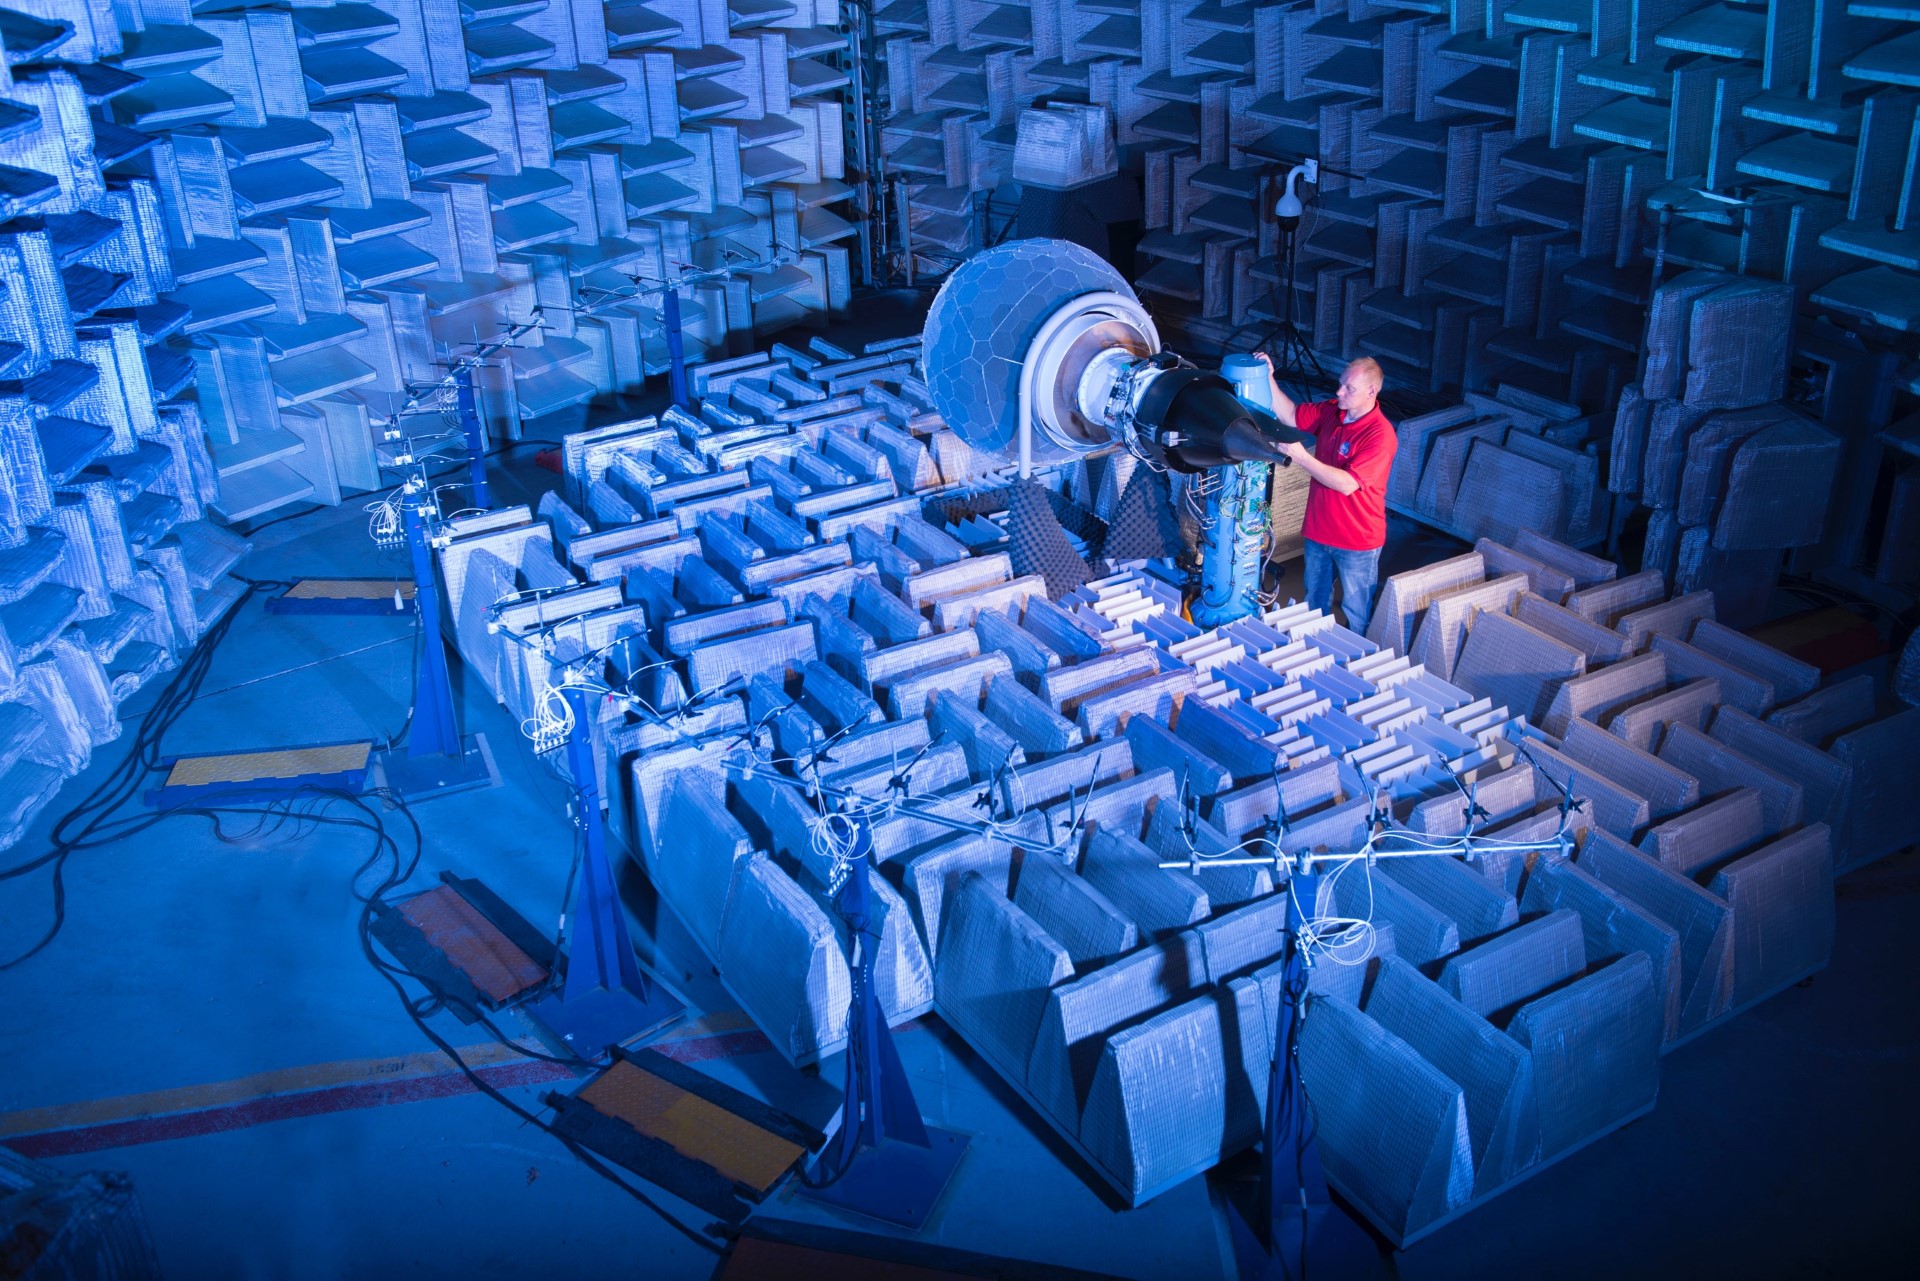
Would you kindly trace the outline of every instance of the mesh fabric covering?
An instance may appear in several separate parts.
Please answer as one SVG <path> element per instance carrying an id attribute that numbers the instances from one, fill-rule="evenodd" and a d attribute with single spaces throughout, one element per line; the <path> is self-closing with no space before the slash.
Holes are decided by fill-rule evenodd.
<path id="1" fill-rule="evenodd" d="M 1704 729 L 1721 705 L 1719 681 L 1710 678 L 1690 682 L 1616 710 L 1605 722 L 1607 731 L 1643 751 L 1656 751 L 1667 727 L 1673 724 L 1686 724 L 1696 729 Z"/>
<path id="2" fill-rule="evenodd" d="M 1299 1064 L 1327 1173 L 1339 1188 L 1391 1236 L 1404 1237 L 1467 1202 L 1474 1188 L 1472 1142 L 1464 1091 L 1409 1044 L 1349 1004 L 1334 997 L 1312 1001 L 1299 1033 Z"/>
<path id="3" fill-rule="evenodd" d="M 1323 884 L 1323 895 L 1330 897 L 1335 911 L 1344 917 L 1388 922 L 1393 926 L 1397 953 L 1416 965 L 1426 965 L 1460 951 L 1460 927 L 1437 907 L 1384 875 L 1371 874 L 1365 864 L 1354 864 L 1327 888 Z"/>
<path id="4" fill-rule="evenodd" d="M 1586 965 L 1583 930 L 1579 916 L 1571 911 L 1556 911 L 1527 922 L 1448 960 L 1439 977 L 1439 985 L 1468 1009 L 1499 1024 L 1517 1005 L 1583 971 Z"/>
<path id="5" fill-rule="evenodd" d="M 1380 872 L 1455 922 L 1462 945 L 1470 944 L 1517 924 L 1520 910 L 1512 896 L 1458 859 L 1447 857 L 1420 857 L 1384 860 Z"/>
<path id="6" fill-rule="evenodd" d="M 1617 710 L 1661 692 L 1666 688 L 1668 675 L 1665 658 L 1658 654 L 1633 657 L 1564 681 L 1556 692 L 1548 710 L 1540 723 L 1549 734 L 1564 735 L 1570 722 L 1577 717 L 1604 724 Z"/>
<path id="7" fill-rule="evenodd" d="M 1742 788 L 1751 788 L 1759 792 L 1763 808 L 1765 834 L 1774 835 L 1799 825 L 1804 811 L 1804 788 L 1799 781 L 1777 773 L 1729 747 L 1683 725 L 1670 728 L 1658 753 L 1661 758 L 1699 778 L 1704 794 L 1713 795 Z"/>
<path id="8" fill-rule="evenodd" d="M 1709 889 L 1727 902 L 1733 919 L 1733 1005 L 1741 1007 L 1826 964 L 1832 948 L 1834 929 L 1833 865 L 1829 830 L 1822 824 L 1812 824 L 1723 866 L 1714 876 Z"/>
<path id="9" fill-rule="evenodd" d="M 1138 943 L 1138 926 L 1095 887 L 1053 858 L 1035 857 L 1023 862 L 1015 894 L 1015 904 L 1062 946 L 1076 966 L 1101 962 L 1133 949 Z"/>
<path id="10" fill-rule="evenodd" d="M 1374 614 L 1369 624 L 1367 638 L 1376 644 L 1404 653 L 1411 653 L 1416 621 L 1434 597 L 1485 581 L 1488 568 L 1479 553 L 1474 552 L 1387 577 L 1382 583 Z"/>
<path id="11" fill-rule="evenodd" d="M 1486 1193 L 1538 1160 L 1539 1137 L 1528 1054 L 1508 1036 L 1466 1008 L 1405 961 L 1392 957 L 1382 963 L 1365 1011 L 1388 1032 L 1402 1039 L 1463 1091 L 1474 1166 L 1474 1192 Z"/>
<path id="12" fill-rule="evenodd" d="M 1475 696 L 1487 698 L 1536 724 L 1544 719 L 1560 683 L 1587 672 L 1586 654 L 1518 620 L 1497 612 L 1483 611 L 1475 615 L 1451 678 L 1454 683 Z"/>
<path id="13" fill-rule="evenodd" d="M 1544 1158 L 1596 1134 L 1617 1125 L 1654 1102 L 1658 1093 L 1661 1004 L 1652 963 L 1644 953 L 1634 953 L 1522 1007 L 1508 1024 L 1507 1032 L 1531 1054 Z"/>
<path id="14" fill-rule="evenodd" d="M 1852 783 L 1844 802 L 1847 813 L 1845 867 L 1856 867 L 1904 847 L 1913 841 L 1913 762 L 1920 757 L 1920 710 L 1910 709 L 1839 736 L 1833 743 L 1833 754 L 1852 770 Z"/>
<path id="15" fill-rule="evenodd" d="M 1133 837 L 1101 827 L 1090 836 L 1082 866 L 1082 876 L 1136 924 L 1142 936 L 1151 938 L 1204 921 L 1211 909 L 1205 888 L 1195 876 L 1158 867 L 1159 856 Z"/>
<path id="16" fill-rule="evenodd" d="M 1563 742 L 1566 755 L 1598 771 L 1621 786 L 1647 799 L 1650 819 L 1658 820 L 1696 805 L 1701 795 L 1699 781 L 1673 766 L 1580 718 L 1570 722 Z"/>
<path id="17" fill-rule="evenodd" d="M 1194 999 L 1120 1031 L 1109 1038 L 1096 1067 L 1079 1129 L 1082 1143 L 1136 1200 L 1214 1166 L 1221 1158 L 1255 1141 L 1263 1118 L 1257 1086 L 1267 1075 L 1268 1051 L 1257 983 L 1241 982 Z"/>
<path id="18" fill-rule="evenodd" d="M 1095 972 L 1057 985 L 1046 997 L 1026 1075 L 1029 1091 L 1064 1129 L 1078 1134 L 1081 1114 L 1109 1033 L 1187 998 L 1206 984 L 1197 936 L 1183 934 L 1164 943 L 1140 949 Z"/>
<path id="19" fill-rule="evenodd" d="M 1585 952 L 1590 968 L 1630 953 L 1644 953 L 1652 964 L 1653 993 L 1659 1010 L 1662 1041 L 1676 1036 L 1683 1001 L 1680 940 L 1677 931 L 1583 869 L 1560 857 L 1539 860 L 1528 878 L 1521 907 L 1528 912 L 1575 911 L 1581 918 Z"/>
<path id="20" fill-rule="evenodd" d="M 1527 589 L 1527 579 L 1521 574 L 1510 574 L 1497 579 L 1447 592 L 1431 599 L 1409 655 L 1426 667 L 1428 672 L 1442 679 L 1451 679 L 1454 665 L 1475 612 L 1481 610 L 1499 613 L 1511 613 L 1518 599 Z"/>
<path id="21" fill-rule="evenodd" d="M 1733 992 L 1733 931 L 1727 902 L 1689 879 L 1602 832 L 1594 832 L 1582 846 L 1579 857 L 1580 868 L 1648 914 L 1667 924 L 1677 935 L 1680 949 L 1679 1016 L 1672 1034 L 1685 1035 L 1730 1010 Z"/>
<path id="22" fill-rule="evenodd" d="M 1011 849 L 1006 843 L 979 836 L 968 835 L 954 838 L 907 861 L 903 874 L 905 897 L 915 914 L 930 959 L 937 964 L 944 901 L 968 872 L 977 873 L 1004 898 L 1010 885 Z"/>
<path id="23" fill-rule="evenodd" d="M 976 873 L 965 873 L 943 906 L 938 962 L 935 969 L 935 1001 L 941 1017 L 1005 1075 L 1017 1080 L 1024 1077 L 1049 989 L 1074 976 L 1073 965 L 1065 949 L 990 882 Z"/>
<path id="24" fill-rule="evenodd" d="M 807 893 L 763 854 L 755 852 L 740 868 L 726 910 L 716 961 L 732 994 L 788 1062 L 812 1061 L 835 1048 L 846 1039 L 851 993 L 851 978 L 832 924 Z"/>

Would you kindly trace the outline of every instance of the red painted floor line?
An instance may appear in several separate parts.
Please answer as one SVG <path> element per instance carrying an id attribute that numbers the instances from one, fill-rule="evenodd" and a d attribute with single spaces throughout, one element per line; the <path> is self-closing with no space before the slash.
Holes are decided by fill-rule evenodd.
<path id="1" fill-rule="evenodd" d="M 42 1159 L 193 1137 L 241 1129 L 277 1121 L 449 1097 L 478 1092 L 466 1075 L 449 1065 L 447 1071 L 397 1080 L 371 1081 L 253 1099 L 162 1116 L 140 1117 L 10 1137 L 5 1144 L 27 1158 Z M 756 1029 L 661 1043 L 651 1048 L 684 1064 L 771 1050 L 771 1043 Z M 476 1075 L 489 1086 L 502 1090 L 576 1078 L 568 1065 L 530 1060 L 477 1068 Z"/>

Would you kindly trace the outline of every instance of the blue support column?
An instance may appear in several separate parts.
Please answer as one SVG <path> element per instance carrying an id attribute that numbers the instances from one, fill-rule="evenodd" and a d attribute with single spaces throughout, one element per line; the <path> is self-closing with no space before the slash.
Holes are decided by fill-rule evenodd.
<path id="1" fill-rule="evenodd" d="M 559 987 L 529 1009 L 532 1016 L 577 1055 L 592 1059 L 668 1024 L 683 1014 L 686 1006 L 645 975 L 638 966 L 606 845 L 593 740 L 594 714 L 589 690 L 570 687 L 561 689 L 573 720 L 566 744 L 568 767 L 576 788 L 576 821 L 581 835 L 580 861 L 567 914 L 565 978 Z"/>
<path id="2" fill-rule="evenodd" d="M 967 1136 L 924 1124 L 882 1011 L 874 978 L 874 957 L 881 938 L 881 921 L 873 907 L 869 876 L 873 848 L 870 824 L 864 815 L 837 812 L 826 819 L 830 837 L 849 852 L 847 877 L 834 902 L 847 926 L 852 989 L 842 1126 L 805 1181 L 803 1194 L 840 1208 L 916 1229 L 925 1224 L 969 1142 Z"/>
<path id="3" fill-rule="evenodd" d="M 1270 523 L 1269 480 L 1272 468 L 1266 463 L 1245 463 L 1215 468 L 1209 474 L 1213 488 L 1205 512 L 1210 523 L 1204 548 L 1201 592 L 1190 611 L 1193 623 L 1202 628 L 1214 627 L 1260 613 L 1259 593 Z"/>
<path id="4" fill-rule="evenodd" d="M 378 758 L 380 784 L 415 802 L 498 783 L 483 736 L 461 734 L 457 720 L 434 571 L 431 519 L 436 513 L 428 481 L 418 477 L 408 481 L 399 499 L 415 585 L 415 602 L 420 630 L 414 703 L 408 726 L 405 751 L 390 746 Z"/>
<path id="5" fill-rule="evenodd" d="M 434 575 L 427 515 L 431 510 L 431 490 L 413 489 L 410 481 L 408 491 L 402 495 L 401 504 L 415 587 L 415 606 L 419 613 L 420 638 L 415 701 L 407 742 L 407 756 L 460 755 L 463 748 L 454 710 L 450 676 L 441 629 L 440 609 Z"/>
<path id="6" fill-rule="evenodd" d="M 471 365 L 464 365 L 456 371 L 455 380 L 458 413 L 469 456 L 470 484 L 469 506 L 485 510 L 492 508 L 486 470 L 485 438 L 480 419 L 473 382 L 473 373 Z"/>
<path id="7" fill-rule="evenodd" d="M 1307 986 L 1310 964 L 1300 944 L 1306 923 L 1315 910 L 1321 878 L 1318 872 L 1297 866 L 1286 889 L 1288 948 L 1274 1029 L 1263 1134 L 1259 1199 L 1252 1212 L 1229 1215 L 1241 1281 L 1298 1281 L 1310 1277 L 1370 1278 L 1379 1274 L 1379 1259 L 1363 1232 L 1331 1200 L 1315 1136 L 1316 1129 L 1298 1058 L 1300 1036 L 1309 1008 Z"/>
<path id="8" fill-rule="evenodd" d="M 662 311 L 669 362 L 669 385 L 673 405 L 684 410 L 690 408 L 687 379 L 681 306 L 676 287 L 670 283 L 663 292 Z"/>

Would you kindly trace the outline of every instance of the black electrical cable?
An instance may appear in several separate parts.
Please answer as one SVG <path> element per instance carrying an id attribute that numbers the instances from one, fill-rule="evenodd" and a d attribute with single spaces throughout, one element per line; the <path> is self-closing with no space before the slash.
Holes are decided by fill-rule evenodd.
<path id="1" fill-rule="evenodd" d="M 0 881 L 15 879 L 44 867 L 52 866 L 53 917 L 45 933 L 24 952 L 0 964 L 0 972 L 13 969 L 45 949 L 59 933 L 65 922 L 64 864 L 74 851 L 85 846 L 100 825 L 135 796 L 145 775 L 160 767 L 160 741 L 195 699 L 210 670 L 213 656 L 250 598 L 267 587 L 266 580 L 254 580 L 220 620 L 208 629 L 164 688 L 153 706 L 144 714 L 124 756 L 94 790 L 57 820 L 51 832 L 52 846 L 46 853 L 0 871 Z"/>
<path id="2" fill-rule="evenodd" d="M 225 843 L 250 844 L 296 824 L 296 840 L 306 835 L 297 827 L 342 826 L 365 830 L 374 836 L 374 848 L 349 879 L 350 891 L 362 905 L 356 929 L 363 956 L 394 989 L 411 1021 L 426 1039 L 462 1072 L 474 1089 L 560 1142 L 581 1163 L 622 1190 L 700 1248 L 715 1253 L 723 1252 L 718 1224 L 704 1232 L 685 1224 L 589 1151 L 487 1082 L 426 1020 L 441 1008 L 468 1013 L 499 1043 L 531 1059 L 574 1067 L 592 1067 L 587 1060 L 541 1053 L 507 1037 L 482 1011 L 438 987 L 430 979 L 380 955 L 371 931 L 375 912 L 388 894 L 416 875 L 424 850 L 424 838 L 417 819 L 399 794 L 379 789 L 361 794 L 306 784 L 289 795 L 260 805 L 216 804 L 177 807 L 91 825 L 85 838 L 72 843 L 71 849 L 91 848 L 136 835 L 175 817 L 202 817 L 212 824 L 216 838 Z M 411 836 L 411 855 L 406 854 L 370 798 L 389 804 L 406 820 Z M 374 889 L 362 894 L 359 884 L 385 857 L 391 860 L 389 869 Z M 221 820 L 228 817 L 249 816 L 256 820 L 250 830 L 229 834 Z M 319 810 L 335 802 L 360 810 L 360 817 L 324 814 Z M 411 997 L 404 984 L 408 978 L 427 990 L 424 998 Z M 213 793 L 208 800 L 245 797 L 237 788 L 231 793 Z M 305 809 L 294 806 L 295 797 L 312 802 Z"/>

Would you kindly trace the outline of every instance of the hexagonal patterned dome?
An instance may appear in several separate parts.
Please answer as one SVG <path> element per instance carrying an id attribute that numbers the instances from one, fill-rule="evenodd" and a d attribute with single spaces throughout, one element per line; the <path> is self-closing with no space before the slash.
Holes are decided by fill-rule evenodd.
<path id="1" fill-rule="evenodd" d="M 1003 244 L 974 256 L 950 273 L 932 303 L 923 332 L 923 366 L 931 395 L 947 424 L 974 448 L 1006 453 L 1017 445 L 1018 386 L 1023 356 L 1046 319 L 1065 302 L 1087 293 L 1111 291 L 1133 299 L 1133 291 L 1115 268 L 1085 248 L 1062 239 L 1027 239 Z"/>

